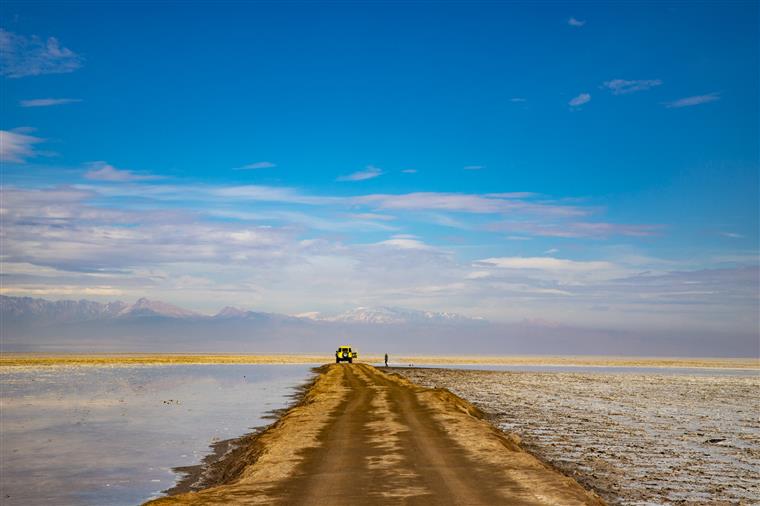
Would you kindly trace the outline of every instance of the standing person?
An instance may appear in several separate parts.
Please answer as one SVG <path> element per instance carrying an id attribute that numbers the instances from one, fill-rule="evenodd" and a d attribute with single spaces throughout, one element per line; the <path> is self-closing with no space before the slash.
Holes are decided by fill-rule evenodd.
<path id="1" fill-rule="evenodd" d="M 384 357 L 385 365 L 385 367 L 388 367 L 388 354 L 386 353 Z"/>

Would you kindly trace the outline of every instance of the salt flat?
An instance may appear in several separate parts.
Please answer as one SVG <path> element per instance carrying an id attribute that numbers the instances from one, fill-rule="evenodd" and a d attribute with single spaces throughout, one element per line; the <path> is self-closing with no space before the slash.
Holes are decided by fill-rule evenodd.
<path id="1" fill-rule="evenodd" d="M 760 498 L 760 482 L 756 479 L 760 465 L 760 402 L 757 394 L 760 389 L 760 376 L 750 372 L 740 375 L 639 374 L 514 372 L 441 369 L 398 368 L 397 372 L 421 385 L 446 388 L 468 400 L 491 415 L 494 423 L 504 430 L 518 434 L 527 449 L 595 491 L 612 504 L 663 504 L 684 502 L 688 504 L 752 504 Z"/>

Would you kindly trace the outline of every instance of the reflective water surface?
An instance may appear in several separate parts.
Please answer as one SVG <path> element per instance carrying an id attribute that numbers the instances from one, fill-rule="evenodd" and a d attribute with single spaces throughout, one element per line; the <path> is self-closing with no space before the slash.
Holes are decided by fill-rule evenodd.
<path id="1" fill-rule="evenodd" d="M 288 406 L 296 388 L 310 378 L 312 365 L 189 365 L 121 367 L 64 367 L 9 369 L 0 371 L 0 494 L 2 504 L 110 505 L 137 504 L 156 496 L 174 484 L 176 476 L 171 468 L 196 464 L 210 452 L 209 443 L 242 435 L 252 428 L 268 424 L 267 413 Z"/>

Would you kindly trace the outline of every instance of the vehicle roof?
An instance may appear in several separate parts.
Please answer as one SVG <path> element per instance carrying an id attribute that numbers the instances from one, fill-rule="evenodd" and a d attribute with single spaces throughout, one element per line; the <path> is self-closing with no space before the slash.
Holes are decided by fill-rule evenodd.
<path id="1" fill-rule="evenodd" d="M 349 345 L 342 345 L 338 347 L 340 348 L 338 349 L 345 348 L 351 348 L 351 346 Z"/>

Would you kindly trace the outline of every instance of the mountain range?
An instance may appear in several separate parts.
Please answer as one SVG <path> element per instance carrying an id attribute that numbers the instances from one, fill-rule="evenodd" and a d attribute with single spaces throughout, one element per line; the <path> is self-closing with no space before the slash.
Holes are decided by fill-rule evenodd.
<path id="1" fill-rule="evenodd" d="M 417 322 L 437 322 L 441 323 L 479 321 L 483 319 L 469 318 L 455 313 L 423 311 L 402 308 L 380 307 L 375 308 L 360 307 L 335 315 L 324 315 L 314 312 L 293 316 L 273 313 L 250 311 L 234 307 L 228 306 L 211 316 L 184 309 L 166 302 L 141 298 L 132 304 L 119 301 L 104 303 L 87 300 L 67 300 L 51 301 L 39 298 L 0 296 L 0 317 L 7 320 L 64 322 L 68 323 L 115 319 L 146 318 L 194 319 L 198 320 L 211 319 L 229 320 L 234 319 L 301 319 L 315 321 L 378 324 L 401 324 Z"/>
<path id="2" fill-rule="evenodd" d="M 575 355 L 594 354 L 623 355 L 627 354 L 678 355 L 688 348 L 694 356 L 723 356 L 724 352 L 708 329 L 703 333 L 642 334 L 601 328 L 570 326 L 557 322 L 529 319 L 511 323 L 495 322 L 444 312 L 435 312 L 389 307 L 359 307 L 334 315 L 313 312 L 290 315 L 226 307 L 213 315 L 205 315 L 164 302 L 142 298 L 131 304 L 121 301 L 103 303 L 86 300 L 64 300 L 56 301 L 27 297 L 0 296 L 0 352 L 103 353 L 113 352 L 236 353 L 305 353 L 330 354 L 339 344 L 349 344 L 365 353 L 388 353 L 392 355 L 565 354 Z M 747 335 L 742 344 L 749 355 L 757 348 L 756 335 Z"/>

